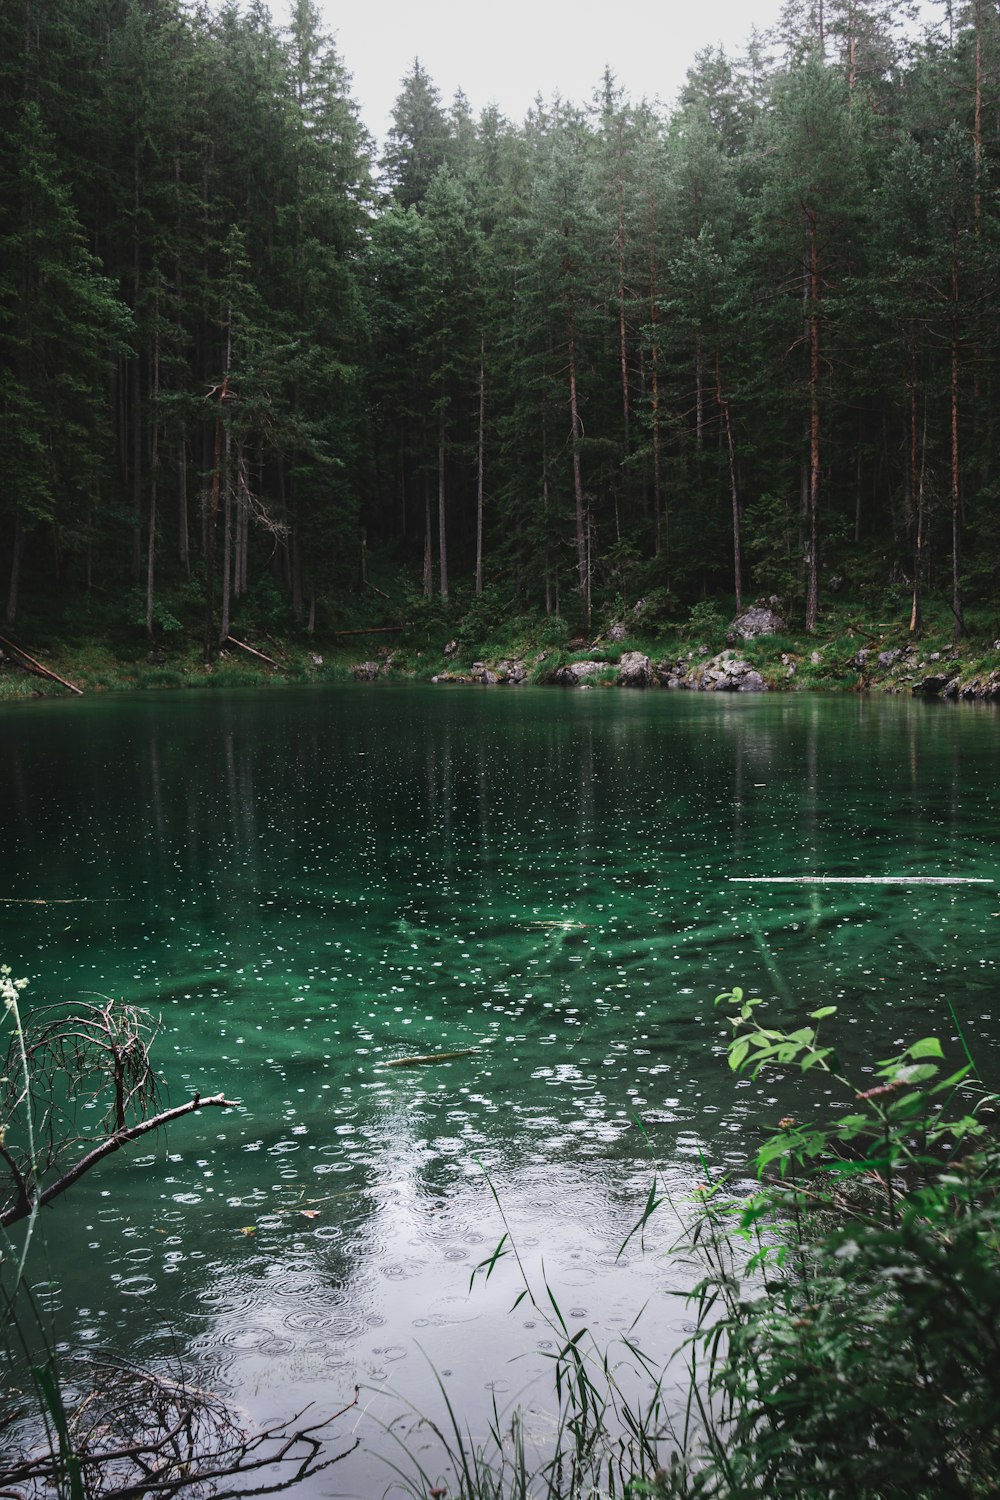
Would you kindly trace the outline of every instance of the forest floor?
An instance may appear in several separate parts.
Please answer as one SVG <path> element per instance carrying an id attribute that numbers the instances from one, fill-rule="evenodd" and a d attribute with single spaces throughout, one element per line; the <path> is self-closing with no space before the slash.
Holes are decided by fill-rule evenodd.
<path id="1" fill-rule="evenodd" d="M 179 628 L 150 642 L 141 631 L 69 629 L 63 620 L 28 620 L 0 635 L 0 700 L 69 695 L 70 683 L 86 694 L 203 687 L 214 688 L 360 680 L 482 682 L 496 676 L 544 685 L 563 667 L 585 661 L 597 664 L 582 681 L 597 689 L 619 685 L 621 657 L 634 652 L 648 659 L 650 684 L 695 685 L 706 667 L 744 664 L 768 691 L 859 691 L 967 698 L 1000 698 L 1000 641 L 993 639 L 993 620 L 973 621 L 965 638 L 955 642 L 944 615 L 929 621 L 921 639 L 911 637 L 906 619 L 866 619 L 845 603 L 826 611 L 814 633 L 793 630 L 748 641 L 727 642 L 727 617 L 711 607 L 695 609 L 688 624 L 613 622 L 576 639 L 558 616 L 524 616 L 479 622 L 471 616 L 431 617 L 403 627 L 387 626 L 382 617 L 368 629 L 355 623 L 349 632 L 306 632 L 292 625 L 265 629 L 241 622 L 238 644 L 231 639 L 206 665 L 197 631 Z"/>

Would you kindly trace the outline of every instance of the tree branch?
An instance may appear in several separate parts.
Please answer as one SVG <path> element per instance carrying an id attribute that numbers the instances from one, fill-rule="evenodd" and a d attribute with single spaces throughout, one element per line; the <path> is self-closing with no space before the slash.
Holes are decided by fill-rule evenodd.
<path id="1" fill-rule="evenodd" d="M 235 1107 L 239 1102 L 227 1099 L 223 1093 L 205 1098 L 196 1093 L 191 1100 L 182 1105 L 163 1111 L 126 1129 L 117 1131 L 89 1151 L 34 1200 L 40 1209 L 63 1193 L 104 1158 L 140 1137 L 204 1107 Z M 4 1228 L 29 1216 L 34 1205 L 25 1199 L 0 1214 L 0 1227 Z"/>

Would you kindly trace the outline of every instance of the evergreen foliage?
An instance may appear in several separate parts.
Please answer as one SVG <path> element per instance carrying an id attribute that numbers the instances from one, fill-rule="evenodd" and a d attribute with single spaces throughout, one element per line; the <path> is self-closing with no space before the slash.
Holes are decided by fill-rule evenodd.
<path id="1" fill-rule="evenodd" d="M 811 630 L 834 584 L 881 599 L 910 597 L 910 628 L 919 635 L 924 603 L 946 603 L 960 636 L 967 608 L 988 600 L 1000 558 L 993 408 L 1000 353 L 997 313 L 1000 28 L 995 9 L 973 0 L 924 33 L 886 0 L 787 4 L 773 36 L 753 35 L 744 56 L 700 53 L 672 114 L 630 99 L 607 72 L 588 107 L 540 101 L 519 126 L 489 108 L 478 120 L 461 94 L 447 107 L 419 60 L 402 82 L 380 168 L 350 92 L 350 77 L 311 0 L 297 0 L 282 31 L 259 0 L 209 11 L 168 0 L 11 0 L 0 19 L 0 442 L 7 481 L 0 504 L 0 565 L 7 623 L 60 590 L 144 592 L 147 633 L 157 634 L 162 591 L 200 586 L 207 656 L 267 577 L 304 627 L 354 618 L 371 548 L 418 576 L 442 602 L 496 585 L 521 609 L 563 612 L 575 627 L 616 598 L 669 588 L 681 603 L 774 593 Z"/>

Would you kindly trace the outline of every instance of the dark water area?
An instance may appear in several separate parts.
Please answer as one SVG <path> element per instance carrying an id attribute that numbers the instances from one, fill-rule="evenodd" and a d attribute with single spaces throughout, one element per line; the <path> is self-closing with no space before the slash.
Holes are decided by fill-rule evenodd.
<path id="1" fill-rule="evenodd" d="M 153 1055 L 175 1101 L 224 1089 L 240 1109 L 202 1112 L 104 1165 L 47 1212 L 33 1270 L 56 1337 L 66 1346 L 117 1347 L 155 1364 L 181 1349 L 190 1372 L 262 1418 L 311 1402 L 335 1408 L 361 1383 L 362 1402 L 339 1429 L 365 1444 L 302 1495 L 381 1494 L 392 1478 L 375 1450 L 403 1401 L 440 1416 L 435 1370 L 476 1431 L 492 1404 L 529 1403 L 541 1428 L 551 1418 L 553 1333 L 525 1301 L 510 1311 L 522 1283 L 510 1258 L 469 1292 L 470 1273 L 505 1233 L 494 1189 L 529 1276 L 555 1289 L 568 1322 L 612 1347 L 646 1305 L 638 1336 L 650 1356 L 667 1358 L 687 1327 L 682 1282 L 667 1253 L 679 1224 L 667 1207 L 616 1261 L 657 1171 L 679 1208 L 707 1171 L 740 1166 L 758 1133 L 787 1103 L 782 1086 L 733 1078 L 714 996 L 735 983 L 768 997 L 775 1022 L 793 1022 L 821 1003 L 839 1006 L 830 1035 L 855 1071 L 930 1032 L 958 1059 L 956 1016 L 986 1078 L 1000 1077 L 997 965 L 1000 720 L 993 711 L 898 700 L 376 687 L 21 703 L 0 708 L 1 960 L 29 977 L 28 1006 L 100 993 L 150 1008 L 163 1022 Z M 400 1056 L 477 1050 L 428 1067 L 388 1068 Z"/>

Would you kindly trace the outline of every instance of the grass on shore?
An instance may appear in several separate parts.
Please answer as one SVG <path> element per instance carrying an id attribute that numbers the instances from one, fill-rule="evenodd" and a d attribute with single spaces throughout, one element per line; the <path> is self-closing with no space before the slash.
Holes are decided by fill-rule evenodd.
<path id="1" fill-rule="evenodd" d="M 1000 671 L 1000 652 L 994 639 L 997 624 L 988 610 L 970 615 L 966 637 L 953 643 L 950 612 L 943 607 L 929 612 L 923 638 L 914 641 L 905 618 L 867 618 L 855 600 L 828 605 L 812 635 L 790 626 L 781 634 L 733 644 L 727 643 L 728 602 L 696 604 L 684 622 L 609 612 L 585 634 L 559 615 L 520 613 L 472 598 L 459 599 L 450 611 L 410 593 L 388 601 L 364 619 L 360 602 L 344 630 L 320 626 L 313 635 L 291 619 L 242 619 L 235 629 L 245 648 L 231 643 L 204 663 L 200 624 L 166 613 L 170 628 L 158 628 L 152 637 L 111 609 L 54 608 L 47 614 L 28 615 L 4 632 L 19 652 L 0 645 L 0 701 L 65 695 L 68 689 L 27 669 L 22 651 L 86 693 L 351 681 L 358 663 L 376 663 L 380 680 L 430 681 L 433 676 L 468 677 L 476 663 L 491 668 L 504 661 L 522 662 L 528 683 L 545 684 L 561 665 L 589 659 L 603 664 L 590 680 L 596 687 L 616 685 L 619 658 L 630 651 L 689 670 L 729 648 L 759 673 L 770 690 L 877 691 L 908 694 L 919 681 L 940 673 L 966 681 Z"/>

